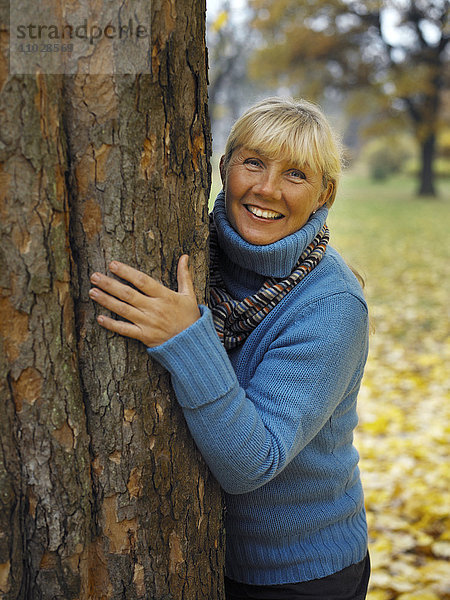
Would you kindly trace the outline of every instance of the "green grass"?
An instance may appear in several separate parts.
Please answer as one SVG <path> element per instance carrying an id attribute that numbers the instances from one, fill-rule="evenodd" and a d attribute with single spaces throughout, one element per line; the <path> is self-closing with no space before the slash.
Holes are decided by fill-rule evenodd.
<path id="1" fill-rule="evenodd" d="M 437 336 L 441 340 L 449 324 L 448 310 L 450 249 L 448 241 L 448 226 L 450 215 L 450 190 L 447 180 L 440 181 L 440 196 L 436 199 L 418 198 L 415 194 L 417 183 L 413 178 L 406 176 L 395 176 L 379 184 L 356 172 L 348 172 L 343 176 L 335 203 L 330 212 L 328 220 L 331 234 L 331 244 L 341 253 L 345 260 L 363 276 L 366 282 L 365 293 L 371 308 L 375 326 L 383 328 L 383 321 L 389 322 L 390 333 L 398 339 L 404 338 L 410 343 L 419 344 L 422 334 Z M 216 166 L 213 170 L 213 184 L 211 192 L 211 205 L 221 186 Z"/>
<path id="2" fill-rule="evenodd" d="M 347 173 L 344 178 L 328 220 L 332 243 L 349 263 L 364 275 L 371 322 L 370 351 L 359 399 L 360 424 L 356 433 L 369 525 L 372 572 L 369 600 L 421 597 L 439 598 L 442 580 L 449 577 L 440 571 L 446 564 L 438 553 L 448 527 L 445 508 L 449 502 L 447 470 L 449 399 L 448 364 L 450 360 L 449 278 L 450 252 L 448 230 L 450 211 L 450 197 L 442 185 L 439 199 L 418 199 L 415 195 L 415 181 L 405 177 L 396 177 L 377 184 L 357 174 Z M 411 541 L 410 545 L 401 545 L 407 539 Z M 401 594 L 401 589 L 412 594 Z"/>
<path id="3" fill-rule="evenodd" d="M 415 183 L 409 179 L 400 177 L 393 178 L 382 184 L 373 182 L 363 177 L 347 174 L 343 179 L 335 204 L 331 210 L 328 220 L 332 237 L 332 244 L 360 268 L 366 269 L 381 279 L 387 279 L 394 274 L 405 275 L 411 268 L 415 273 L 440 272 L 449 260 L 448 227 L 450 213 L 450 194 L 445 194 L 442 189 L 439 199 L 419 199 L 414 194 Z M 396 282 L 390 281 L 394 288 Z"/>
<path id="4" fill-rule="evenodd" d="M 423 343 L 424 336 L 444 343 L 449 327 L 449 312 L 448 308 L 449 284 L 450 246 L 448 242 L 448 226 L 450 215 L 450 196 L 441 189 L 439 199 L 419 199 L 414 194 L 415 182 L 407 178 L 395 177 L 380 185 L 350 172 L 344 177 L 336 202 L 330 212 L 328 222 L 331 233 L 331 244 L 342 254 L 346 261 L 359 271 L 366 280 L 366 294 L 376 327 L 383 329 L 388 328 L 391 336 L 415 347 Z"/>

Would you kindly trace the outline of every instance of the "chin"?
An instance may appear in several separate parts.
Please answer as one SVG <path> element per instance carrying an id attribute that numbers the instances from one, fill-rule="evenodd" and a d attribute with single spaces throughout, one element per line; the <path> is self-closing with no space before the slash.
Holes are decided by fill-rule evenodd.
<path id="1" fill-rule="evenodd" d="M 253 245 L 268 245 L 278 241 L 284 237 L 285 237 L 282 233 L 278 234 L 273 234 L 269 235 L 264 232 L 241 231 L 237 230 L 238 232 L 244 240 Z"/>
<path id="2" fill-rule="evenodd" d="M 249 216 L 244 212 L 236 216 L 230 211 L 228 218 L 230 223 L 235 231 L 247 242 L 253 245 L 268 245 L 280 240 L 287 235 L 283 230 L 284 228 L 279 223 L 275 230 L 275 223 L 255 224 Z"/>

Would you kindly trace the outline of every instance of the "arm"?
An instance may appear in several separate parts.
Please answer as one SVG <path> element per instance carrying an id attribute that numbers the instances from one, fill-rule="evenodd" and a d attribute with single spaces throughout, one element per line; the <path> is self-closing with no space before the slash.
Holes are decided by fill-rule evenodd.
<path id="1" fill-rule="evenodd" d="M 251 491 L 265 484 L 283 470 L 293 457 L 305 447 L 324 425 L 340 402 L 360 381 L 366 356 L 367 336 L 367 310 L 358 299 L 347 293 L 341 293 L 315 302 L 306 309 L 305 314 L 297 314 L 295 320 L 271 343 L 244 390 L 239 384 L 231 364 L 215 333 L 210 311 L 203 307 L 202 317 L 188 329 L 159 347 L 149 349 L 149 353 L 171 372 L 173 385 L 191 432 L 202 454 L 216 477 L 227 492 L 237 494 Z"/>
<path id="2" fill-rule="evenodd" d="M 179 292 L 173 292 L 146 275 L 120 263 L 110 263 L 112 272 L 134 284 L 141 292 L 103 275 L 95 273 L 91 280 L 99 287 L 91 290 L 90 297 L 131 322 L 118 321 L 102 316 L 98 318 L 100 324 L 109 330 L 143 341 L 148 347 L 149 354 L 170 371 L 175 391 L 192 434 L 203 456 L 223 488 L 230 493 L 244 493 L 259 488 L 277 475 L 302 448 L 318 433 L 343 397 L 359 382 L 365 360 L 367 337 L 367 311 L 361 302 L 350 294 L 342 293 L 314 302 L 294 318 L 278 337 L 272 341 L 244 390 L 240 385 L 231 363 L 216 334 L 209 309 L 202 307 L 201 319 L 187 265 L 187 257 L 181 257 L 178 270 Z"/>

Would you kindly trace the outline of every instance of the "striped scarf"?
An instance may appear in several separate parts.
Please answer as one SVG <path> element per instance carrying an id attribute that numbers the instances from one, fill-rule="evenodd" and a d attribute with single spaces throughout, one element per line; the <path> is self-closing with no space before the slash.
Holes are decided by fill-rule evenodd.
<path id="1" fill-rule="evenodd" d="M 286 279 L 280 280 L 270 276 L 255 294 L 240 301 L 234 300 L 226 289 L 219 270 L 218 243 L 217 233 L 213 218 L 211 214 L 210 227 L 210 257 L 211 261 L 210 304 L 215 328 L 222 343 L 227 350 L 234 348 L 243 343 L 250 334 L 271 310 L 309 273 L 313 270 L 324 256 L 329 239 L 329 230 L 325 224 L 308 247 L 304 250 L 290 275 Z"/>

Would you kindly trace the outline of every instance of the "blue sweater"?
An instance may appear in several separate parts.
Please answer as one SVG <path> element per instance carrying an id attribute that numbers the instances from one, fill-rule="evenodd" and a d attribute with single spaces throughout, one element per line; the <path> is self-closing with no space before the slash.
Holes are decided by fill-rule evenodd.
<path id="1" fill-rule="evenodd" d="M 357 450 L 352 446 L 353 430 L 357 423 L 356 401 L 368 350 L 368 321 L 367 308 L 358 282 L 336 251 L 328 246 L 324 258 L 269 314 L 241 346 L 227 353 L 222 346 L 215 331 L 210 310 L 202 306 L 200 319 L 190 327 L 162 345 L 148 350 L 149 354 L 170 371 L 175 392 L 197 446 L 226 494 L 226 573 L 232 579 L 250 584 L 266 585 L 305 581 L 327 576 L 363 559 L 367 550 L 367 532 Z M 327 208 L 320 209 L 300 231 L 268 246 L 254 246 L 242 239 L 231 227 L 226 216 L 223 197 L 221 193 L 213 208 L 220 246 L 221 273 L 228 289 L 237 300 L 255 293 L 267 276 L 286 277 L 303 251 L 326 221 Z"/>

